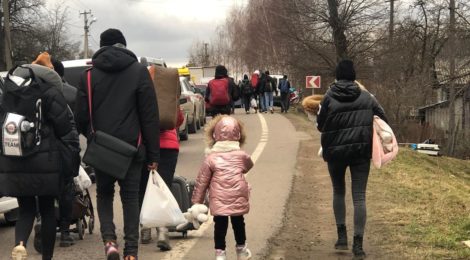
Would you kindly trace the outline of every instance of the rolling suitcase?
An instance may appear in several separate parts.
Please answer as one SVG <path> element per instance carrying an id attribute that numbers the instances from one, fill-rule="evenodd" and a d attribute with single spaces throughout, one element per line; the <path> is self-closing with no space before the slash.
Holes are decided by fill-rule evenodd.
<path id="1" fill-rule="evenodd" d="M 173 179 L 172 185 L 170 189 L 175 198 L 179 205 L 182 212 L 187 212 L 190 207 L 192 206 L 191 200 L 192 194 L 193 189 L 194 191 L 194 182 L 188 182 L 186 178 L 184 177 L 175 175 Z"/>
<path id="2" fill-rule="evenodd" d="M 194 190 L 194 186 L 195 182 L 193 181 L 189 181 L 184 177 L 175 175 L 170 189 L 175 198 L 179 205 L 182 212 L 187 212 L 192 205 L 191 199 L 193 190 Z M 190 230 L 194 230 L 193 224 L 190 224 L 186 230 L 181 231 L 177 231 L 175 227 L 169 227 L 169 232 L 181 232 L 183 237 L 187 237 L 187 232 Z"/>

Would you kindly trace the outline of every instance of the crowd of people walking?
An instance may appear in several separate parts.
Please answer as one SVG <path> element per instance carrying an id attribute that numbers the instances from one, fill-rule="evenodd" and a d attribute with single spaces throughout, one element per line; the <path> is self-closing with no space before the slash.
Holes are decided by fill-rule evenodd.
<path id="1" fill-rule="evenodd" d="M 31 64 L 21 65 L 9 73 L 0 106 L 5 130 L 10 136 L 8 142 L 3 135 L 4 150 L 0 157 L 0 194 L 17 197 L 19 206 L 19 218 L 15 228 L 15 246 L 12 252 L 13 260 L 26 259 L 28 241 L 38 211 L 41 219 L 42 260 L 53 259 L 57 223 L 54 202 L 58 198 L 60 211 L 59 229 L 61 233 L 60 246 L 70 246 L 75 243 L 70 233 L 73 180 L 78 174 L 80 163 L 79 133 L 89 140 L 85 157 L 95 149 L 104 155 L 108 154 L 107 147 L 111 146 L 129 163 L 119 172 L 96 167 L 96 197 L 101 234 L 106 260 L 118 260 L 121 254 L 117 240 L 113 206 L 116 182 L 120 187 L 119 191 L 123 208 L 124 230 L 123 260 L 137 260 L 139 243 L 147 244 L 152 241 L 151 229 L 141 227 L 139 218 L 150 171 L 157 170 L 167 186 L 171 187 L 179 155 L 178 127 L 184 121 L 181 111 L 177 108 L 178 120 L 174 129 L 160 130 L 159 108 L 152 80 L 147 67 L 138 62 L 136 55 L 128 49 L 124 35 L 118 29 L 108 29 L 100 35 L 100 48 L 92 57 L 93 67 L 83 72 L 77 88 L 71 86 L 63 79 L 64 71 L 62 63 L 43 53 Z M 230 218 L 236 242 L 235 251 L 239 260 L 250 259 L 252 254 L 246 243 L 245 215 L 249 212 L 250 187 L 244 176 L 253 166 L 250 155 L 241 149 L 246 139 L 246 132 L 242 123 L 232 115 L 234 102 L 241 98 L 246 113 L 274 113 L 274 96 L 280 95 L 281 113 L 288 113 L 291 83 L 285 74 L 279 82 L 266 71 L 256 71 L 251 75 L 245 74 L 237 86 L 225 66 L 219 65 L 215 71 L 215 78 L 208 83 L 205 99 L 212 107 L 214 116 L 206 128 L 207 155 L 201 165 L 192 196 L 192 204 L 204 204 L 208 192 L 210 212 L 214 217 L 214 247 L 217 260 L 227 259 L 225 239 Z M 336 81 L 331 85 L 320 104 L 316 123 L 321 134 L 322 156 L 327 163 L 333 187 L 333 209 L 337 227 L 338 239 L 334 246 L 338 250 L 348 249 L 345 197 L 345 174 L 347 166 L 351 169 L 352 193 L 354 208 L 353 254 L 359 259 L 364 258 L 363 240 L 366 221 L 366 208 L 365 197 L 372 150 L 372 127 L 374 114 L 386 121 L 385 113 L 375 98 L 355 82 L 356 75 L 352 61 L 344 60 L 336 67 Z M 157 246 L 163 251 L 172 250 L 167 227 L 157 227 Z M 121 166 L 121 161 L 104 162 Z M 24 134 L 15 139 L 16 134 Z"/>

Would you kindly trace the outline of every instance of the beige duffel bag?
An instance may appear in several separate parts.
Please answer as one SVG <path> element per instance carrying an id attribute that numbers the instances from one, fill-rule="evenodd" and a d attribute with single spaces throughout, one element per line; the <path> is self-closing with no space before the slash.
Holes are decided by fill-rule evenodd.
<path id="1" fill-rule="evenodd" d="M 177 115 L 179 108 L 179 98 L 181 94 L 181 88 L 179 78 L 178 70 L 175 68 L 167 68 L 153 65 L 148 68 L 153 82 L 156 93 L 159 110 L 160 130 L 168 130 L 176 128 L 177 119 Z"/>

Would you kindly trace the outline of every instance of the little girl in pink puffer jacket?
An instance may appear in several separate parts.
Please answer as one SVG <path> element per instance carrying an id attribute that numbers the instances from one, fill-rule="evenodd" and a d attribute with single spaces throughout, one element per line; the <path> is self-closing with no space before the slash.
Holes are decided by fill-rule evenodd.
<path id="1" fill-rule="evenodd" d="M 203 203 L 206 192 L 209 189 L 209 205 L 211 213 L 214 217 L 215 227 L 214 238 L 216 253 L 216 260 L 226 260 L 226 250 L 225 237 L 228 226 L 228 218 L 230 217 L 235 236 L 238 260 L 251 259 L 251 253 L 245 244 L 246 239 L 244 217 L 249 211 L 249 200 L 250 188 L 248 183 L 245 178 L 245 174 L 253 167 L 253 162 L 248 154 L 239 147 L 244 144 L 246 136 L 242 125 L 235 118 L 225 115 L 220 115 L 211 120 L 206 128 L 206 139 L 208 146 L 208 154 L 199 171 L 196 181 L 195 187 L 191 201 L 195 204 Z"/>

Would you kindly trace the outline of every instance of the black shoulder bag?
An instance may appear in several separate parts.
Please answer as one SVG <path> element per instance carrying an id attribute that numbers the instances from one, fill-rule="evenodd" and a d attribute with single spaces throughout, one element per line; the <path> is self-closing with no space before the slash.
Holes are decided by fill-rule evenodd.
<path id="1" fill-rule="evenodd" d="M 96 169 L 120 180 L 125 179 L 127 173 L 133 160 L 137 154 L 138 148 L 122 140 L 102 131 L 95 131 L 93 124 L 92 109 L 92 99 L 91 76 L 91 70 L 87 70 L 87 80 L 88 100 L 90 124 L 92 132 L 92 138 L 88 145 L 83 158 L 83 161 Z M 141 144 L 141 136 L 139 133 L 138 146 Z"/>

